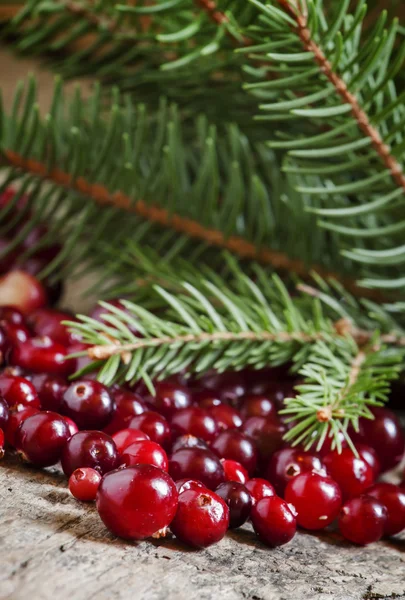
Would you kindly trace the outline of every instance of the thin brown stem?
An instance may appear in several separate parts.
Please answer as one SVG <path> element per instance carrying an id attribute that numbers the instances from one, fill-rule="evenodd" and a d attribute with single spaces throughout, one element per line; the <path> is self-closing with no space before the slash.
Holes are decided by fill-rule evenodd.
<path id="1" fill-rule="evenodd" d="M 215 0 L 194 0 L 196 5 L 205 11 L 213 22 L 219 25 L 229 24 L 229 19 L 226 14 L 220 11 L 217 6 Z M 252 41 L 248 38 L 244 36 L 240 37 L 241 44 L 227 29 L 228 36 L 232 38 L 233 42 L 239 45 L 248 46 L 252 44 Z"/>

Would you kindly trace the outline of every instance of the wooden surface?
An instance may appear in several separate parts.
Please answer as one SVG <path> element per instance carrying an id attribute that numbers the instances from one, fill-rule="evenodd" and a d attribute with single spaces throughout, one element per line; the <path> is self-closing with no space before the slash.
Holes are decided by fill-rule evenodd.
<path id="1" fill-rule="evenodd" d="M 221 543 L 207 550 L 196 552 L 183 547 L 173 539 L 129 544 L 116 539 L 105 530 L 94 507 L 77 503 L 66 490 L 66 481 L 57 469 L 38 471 L 20 465 L 12 456 L 0 463 L 0 600 L 215 600 L 352 600 L 405 599 L 405 536 L 362 548 L 347 545 L 337 533 L 315 535 L 300 532 L 289 545 L 274 551 L 257 542 L 249 525 L 227 536 Z M 46 107 L 49 101 L 52 78 L 29 61 L 17 61 L 0 48 L 0 82 L 6 106 L 10 104 L 16 80 L 34 70 L 39 75 L 41 107 Z M 70 286 L 64 304 L 84 308 L 77 289 Z"/>

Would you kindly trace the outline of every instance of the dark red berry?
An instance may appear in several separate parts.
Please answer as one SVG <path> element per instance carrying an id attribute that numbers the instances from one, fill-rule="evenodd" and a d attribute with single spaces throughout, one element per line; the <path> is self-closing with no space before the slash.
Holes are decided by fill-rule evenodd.
<path id="1" fill-rule="evenodd" d="M 280 423 L 275 422 L 272 418 L 262 417 L 251 417 L 245 421 L 242 427 L 242 431 L 254 441 L 257 447 L 260 457 L 262 463 L 266 464 L 273 454 L 283 446 L 283 437 L 286 431 L 285 426 Z"/>
<path id="2" fill-rule="evenodd" d="M 258 502 L 264 498 L 269 497 L 275 496 L 276 494 L 274 487 L 270 483 L 264 479 L 258 478 L 251 478 L 245 485 L 251 496 L 252 500 L 252 505 L 254 505 Z"/>
<path id="3" fill-rule="evenodd" d="M 204 409 L 208 410 L 215 406 L 219 406 L 223 405 L 221 399 L 209 390 L 199 390 L 194 392 L 193 393 L 193 401 L 199 406 Z"/>
<path id="4" fill-rule="evenodd" d="M 11 325 L 26 327 L 27 323 L 23 314 L 19 309 L 14 306 L 6 306 L 2 305 L 4 306 L 0 306 L 0 324 L 3 325 L 6 323 L 13 324 Z"/>
<path id="5" fill-rule="evenodd" d="M 274 400 L 265 395 L 249 395 L 242 398 L 240 412 L 243 418 L 246 419 L 250 417 L 258 416 L 271 418 L 276 421 L 278 421 L 277 410 L 277 405 Z"/>
<path id="6" fill-rule="evenodd" d="M 30 312 L 45 305 L 47 301 L 47 295 L 44 287 L 37 279 L 25 271 L 17 270 L 13 270 L 0 277 L 0 306 L 12 306 L 18 309 L 25 314 Z"/>
<path id="7" fill-rule="evenodd" d="M 252 506 L 252 499 L 247 489 L 243 484 L 233 481 L 228 481 L 223 483 L 216 489 L 216 493 L 222 498 L 229 508 L 229 529 L 237 528 L 243 525 L 249 518 Z"/>
<path id="8" fill-rule="evenodd" d="M 106 387 L 97 381 L 83 380 L 79 380 L 72 383 L 66 390 L 63 396 L 61 404 L 61 412 L 72 419 L 78 425 L 79 429 L 101 429 L 106 426 L 112 417 L 114 408 L 114 402 L 112 396 Z"/>
<path id="9" fill-rule="evenodd" d="M 223 467 L 218 459 L 211 451 L 198 448 L 183 448 L 172 454 L 169 461 L 169 472 L 175 481 L 186 478 L 195 479 L 202 482 L 208 488 L 213 490 L 217 488 L 219 484 L 225 480 L 225 475 Z"/>
<path id="10" fill-rule="evenodd" d="M 25 342 L 31 337 L 31 333 L 27 327 L 23 325 L 15 325 L 11 323 L 3 321 L 1 324 L 1 330 L 3 339 L 1 351 L 2 350 L 4 358 L 8 358 L 8 354 L 12 345 L 15 344 L 20 344 Z M 6 339 L 4 341 L 4 335 Z"/>
<path id="11" fill-rule="evenodd" d="M 198 491 L 199 490 L 207 490 L 206 486 L 204 486 L 202 482 L 195 480 L 185 478 L 177 481 L 175 483 L 179 494 L 186 490 L 193 489 Z"/>
<path id="12" fill-rule="evenodd" d="M 361 457 L 357 458 L 349 447 L 342 449 L 340 455 L 337 450 L 330 452 L 324 459 L 324 463 L 330 476 L 337 482 L 341 490 L 343 499 L 344 500 L 357 496 L 364 492 L 374 481 L 374 476 L 372 467 L 364 460 Z"/>
<path id="13" fill-rule="evenodd" d="M 8 423 L 9 417 L 9 408 L 8 404 L 0 392 L 0 428 L 4 431 L 5 431 Z"/>
<path id="14" fill-rule="evenodd" d="M 66 380 L 60 377 L 46 374 L 37 374 L 32 376 L 32 383 L 36 390 L 40 400 L 42 410 L 49 410 L 59 412 L 61 407 L 63 396 L 68 386 Z"/>
<path id="15" fill-rule="evenodd" d="M 40 408 L 40 401 L 33 383 L 27 379 L 22 377 L 0 373 L 0 392 L 11 409 L 15 408 L 19 410 L 23 407 L 29 407 Z"/>
<path id="16" fill-rule="evenodd" d="M 140 430 L 132 429 L 127 428 L 117 432 L 112 435 L 112 440 L 113 439 L 116 445 L 119 455 L 129 446 L 135 442 L 143 440 L 149 440 L 149 436 Z"/>
<path id="17" fill-rule="evenodd" d="M 172 417 L 170 423 L 173 436 L 178 437 L 186 434 L 190 434 L 207 442 L 213 441 L 218 432 L 218 427 L 216 422 L 212 416 L 205 410 L 198 407 L 190 407 L 176 411 Z"/>
<path id="18" fill-rule="evenodd" d="M 381 466 L 376 451 L 371 446 L 363 444 L 357 443 L 356 448 L 360 456 L 365 462 L 369 464 L 373 471 L 374 479 L 378 477 L 381 471 Z"/>
<path id="19" fill-rule="evenodd" d="M 75 371 L 76 366 L 74 360 L 67 360 L 68 352 L 65 347 L 47 337 L 41 338 L 32 338 L 21 344 L 15 347 L 10 351 L 9 360 L 10 364 L 20 366 L 25 369 L 34 373 L 45 373 L 63 377 L 67 377 Z"/>
<path id="20" fill-rule="evenodd" d="M 277 496 L 270 496 L 262 499 L 255 503 L 251 511 L 251 519 L 255 533 L 261 541 L 270 546 L 275 547 L 283 545 L 289 542 L 295 536 L 297 525 L 297 520 L 290 506 L 283 500 Z"/>
<path id="21" fill-rule="evenodd" d="M 332 451 L 332 446 L 335 439 L 333 435 L 332 437 L 327 437 L 323 442 L 321 448 L 316 450 L 317 454 L 321 457 L 322 461 L 324 457 Z M 339 431 L 337 434 L 342 448 L 347 447 L 347 443 L 343 432 Z M 310 448 L 312 452 L 316 447 L 316 443 Z"/>
<path id="22" fill-rule="evenodd" d="M 293 505 L 297 512 L 297 523 L 303 528 L 312 530 L 323 529 L 333 522 L 339 513 L 342 502 L 342 498 L 340 489 L 337 483 L 329 477 L 325 477 L 315 473 L 309 472 L 298 475 L 289 481 L 285 491 L 285 498 L 286 502 Z"/>
<path id="23" fill-rule="evenodd" d="M 266 473 L 266 477 L 274 486 L 278 495 L 283 496 L 285 488 L 290 480 L 301 473 L 308 472 L 316 472 L 322 475 L 327 475 L 326 470 L 321 460 L 315 455 L 301 450 L 290 448 L 283 448 L 275 453 L 271 458 Z"/>
<path id="24" fill-rule="evenodd" d="M 47 308 L 40 308 L 33 311 L 28 315 L 27 320 L 35 335 L 39 337 L 47 336 L 54 341 L 66 346 L 68 346 L 76 341 L 73 336 L 69 331 L 66 325 L 61 324 L 64 321 L 70 321 L 75 320 L 70 313 Z"/>
<path id="25" fill-rule="evenodd" d="M 168 470 L 168 459 L 166 453 L 161 446 L 154 442 L 149 440 L 141 440 L 131 444 L 122 452 L 120 464 L 126 466 L 134 466 L 138 464 L 149 464 L 166 471 Z"/>
<path id="26" fill-rule="evenodd" d="M 102 477 L 99 472 L 91 468 L 79 468 L 73 472 L 69 479 L 69 489 L 72 495 L 79 501 L 86 502 L 95 501 L 97 493 Z"/>
<path id="27" fill-rule="evenodd" d="M 152 405 L 155 410 L 167 418 L 170 418 L 178 410 L 190 407 L 192 403 L 191 395 L 187 388 L 176 382 L 163 381 L 157 383 L 155 386 L 156 393 L 154 397 L 149 397 L 148 402 Z"/>
<path id="28" fill-rule="evenodd" d="M 36 414 L 40 412 L 37 408 L 32 407 L 28 407 L 21 410 L 15 410 L 11 411 L 5 433 L 7 442 L 12 446 L 15 447 L 16 444 L 15 435 L 21 423 L 29 417 Z"/>
<path id="29" fill-rule="evenodd" d="M 77 468 L 88 467 L 94 468 L 102 474 L 104 474 L 118 467 L 119 462 L 117 449 L 112 438 L 103 432 L 97 431 L 79 431 L 69 439 L 64 448 L 61 459 L 62 468 L 68 478 Z"/>
<path id="30" fill-rule="evenodd" d="M 347 540 L 360 545 L 366 545 L 377 541 L 382 538 L 387 517 L 387 510 L 384 505 L 371 496 L 365 495 L 350 500 L 341 508 L 339 519 L 339 528 L 342 534 Z"/>
<path id="31" fill-rule="evenodd" d="M 166 419 L 161 415 L 153 411 L 147 411 L 132 418 L 129 422 L 127 426 L 129 428 L 139 429 L 148 435 L 151 440 L 159 444 L 166 449 L 167 449 L 171 441 L 171 433 L 169 425 Z"/>
<path id="32" fill-rule="evenodd" d="M 209 414 L 213 417 L 217 424 L 219 430 L 222 431 L 229 429 L 235 429 L 241 427 L 242 423 L 242 419 L 238 410 L 228 405 L 220 404 L 221 405 L 216 405 L 208 409 Z"/>
<path id="33" fill-rule="evenodd" d="M 177 438 L 173 444 L 171 449 L 172 453 L 183 448 L 195 448 L 195 447 L 208 450 L 209 448 L 208 444 L 203 440 L 192 435 L 186 434 L 188 435 L 183 435 Z"/>
<path id="34" fill-rule="evenodd" d="M 111 390 L 115 403 L 115 408 L 112 419 L 108 425 L 103 429 L 110 435 L 128 427 L 129 423 L 132 418 L 145 412 L 148 410 L 146 405 L 138 394 L 122 388 Z"/>
<path id="35" fill-rule="evenodd" d="M 11 341 L 7 335 L 5 330 L 4 327 L 0 326 L 0 365 L 5 363 L 9 353 L 11 346 Z"/>
<path id="36" fill-rule="evenodd" d="M 182 492 L 179 496 L 177 512 L 175 517 L 170 526 L 173 533 L 179 540 L 191 546 L 199 548 L 207 547 L 218 542 L 225 536 L 229 523 L 229 511 L 228 507 L 222 499 L 215 493 L 209 490 L 190 489 Z"/>
<path id="37" fill-rule="evenodd" d="M 231 459 L 240 463 L 247 470 L 249 474 L 253 473 L 256 467 L 257 461 L 257 450 L 253 441 L 247 436 L 239 430 L 234 429 L 232 430 L 227 430 L 220 433 L 211 445 L 212 450 L 221 458 Z"/>
<path id="38" fill-rule="evenodd" d="M 66 422 L 68 426 L 70 434 L 71 437 L 77 433 L 78 433 L 79 429 L 75 423 L 69 417 L 63 416 L 63 418 Z"/>
<path id="39" fill-rule="evenodd" d="M 56 464 L 60 459 L 64 448 L 70 436 L 69 428 L 65 420 L 58 414 L 50 411 L 46 411 L 32 415 L 23 421 L 16 432 L 15 437 L 16 448 L 25 460 L 38 467 L 44 467 Z"/>
<path id="40" fill-rule="evenodd" d="M 249 475 L 247 471 L 239 462 L 229 459 L 220 459 L 225 472 L 226 481 L 230 481 L 237 482 L 244 484 L 248 481 Z"/>
<path id="41" fill-rule="evenodd" d="M 2 428 L 0 428 L 0 458 L 1 460 L 4 456 L 5 452 L 5 437 L 4 432 Z"/>
<path id="42" fill-rule="evenodd" d="M 114 535 L 127 539 L 143 539 L 157 534 L 170 525 L 176 513 L 178 501 L 178 494 L 175 484 L 167 473 L 150 465 L 139 465 L 123 469 L 118 469 L 105 475 L 100 485 L 97 495 L 97 508 L 100 516 L 105 525 Z"/>
<path id="43" fill-rule="evenodd" d="M 400 487 L 390 483 L 380 482 L 367 489 L 366 494 L 373 497 L 386 507 L 387 511 L 387 519 L 384 528 L 384 534 L 388 536 L 395 535 L 405 529 L 405 490 L 401 489 Z"/>

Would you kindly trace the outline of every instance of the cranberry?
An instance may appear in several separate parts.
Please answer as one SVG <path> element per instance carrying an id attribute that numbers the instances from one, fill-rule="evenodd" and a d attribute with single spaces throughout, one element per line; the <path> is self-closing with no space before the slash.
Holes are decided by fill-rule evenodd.
<path id="1" fill-rule="evenodd" d="M 1 460 L 4 456 L 5 452 L 5 437 L 4 432 L 2 428 L 0 428 L 0 458 Z"/>
<path id="2" fill-rule="evenodd" d="M 373 420 L 364 418 L 360 419 L 360 432 L 352 436 L 355 442 L 360 442 L 372 446 L 376 451 L 383 471 L 389 470 L 397 465 L 401 460 L 403 456 L 405 448 L 405 438 L 398 418 L 393 412 L 385 408 L 376 407 L 371 410 L 375 418 Z"/>
<path id="3" fill-rule="evenodd" d="M 97 381 L 83 380 L 77 380 L 68 387 L 63 396 L 61 406 L 61 412 L 73 419 L 80 429 L 101 429 L 108 424 L 112 417 L 114 406 L 113 398 L 106 387 Z"/>
<path id="4" fill-rule="evenodd" d="M 206 490 L 207 488 L 199 481 L 191 479 L 184 478 L 177 481 L 175 483 L 177 489 L 179 494 L 183 492 L 184 491 L 191 489 L 198 490 Z"/>
<path id="5" fill-rule="evenodd" d="M 15 410 L 11 411 L 5 433 L 7 442 L 12 446 L 15 447 L 16 443 L 15 436 L 20 424 L 24 422 L 24 420 L 33 415 L 39 413 L 39 409 L 32 407 L 27 407 L 19 411 Z"/>
<path id="6" fill-rule="evenodd" d="M 127 428 L 117 432 L 112 435 L 112 440 L 113 439 L 116 445 L 119 455 L 129 446 L 135 442 L 143 440 L 149 440 L 149 436 L 140 430 L 132 429 Z"/>
<path id="7" fill-rule="evenodd" d="M 296 532 L 297 524 L 296 516 L 294 515 L 290 506 L 283 500 L 277 496 L 270 496 L 262 499 L 255 503 L 251 512 L 251 518 L 254 530 L 259 539 L 266 544 L 273 547 L 281 546 L 289 542 L 294 536 Z"/>
<path id="8" fill-rule="evenodd" d="M 350 500 L 342 507 L 339 518 L 339 528 L 342 534 L 347 540 L 360 545 L 365 545 L 377 541 L 382 538 L 387 517 L 387 510 L 383 504 L 370 496 L 366 495 L 361 496 Z"/>
<path id="9" fill-rule="evenodd" d="M 1 350 L 3 353 L 3 357 L 8 357 L 8 353 L 10 349 L 13 344 L 20 344 L 25 342 L 31 337 L 31 333 L 28 328 L 23 325 L 15 325 L 11 323 L 3 321 L 2 320 L 0 329 L 2 334 L 2 346 Z"/>
<path id="10" fill-rule="evenodd" d="M 171 524 L 171 530 L 178 539 L 187 544 L 199 548 L 204 548 L 218 542 L 225 536 L 229 523 L 229 509 L 225 502 L 215 493 L 209 490 L 188 489 L 180 494 L 178 500 L 178 507 L 176 515 Z"/>
<path id="11" fill-rule="evenodd" d="M 70 436 L 69 428 L 65 420 L 59 414 L 49 411 L 35 414 L 24 420 L 16 432 L 15 437 L 15 443 L 17 449 L 24 459 L 38 467 L 44 467 L 54 465 L 60 460 L 62 452 Z"/>
<path id="12" fill-rule="evenodd" d="M 381 471 L 380 461 L 379 460 L 376 451 L 370 446 L 363 444 L 357 443 L 356 448 L 361 458 L 372 468 L 373 472 L 374 480 L 378 477 Z"/>
<path id="13" fill-rule="evenodd" d="M 322 476 L 316 473 L 308 472 L 299 475 L 290 480 L 285 491 L 285 500 L 294 506 L 297 512 L 297 521 L 299 525 L 306 529 L 315 530 L 327 527 L 337 516 L 341 507 L 341 492 L 337 483 L 329 477 Z"/>
<path id="14" fill-rule="evenodd" d="M 195 448 L 195 447 L 203 449 L 209 449 L 208 444 L 203 440 L 192 435 L 184 435 L 177 438 L 173 444 L 171 449 L 173 453 L 183 448 Z"/>
<path id="15" fill-rule="evenodd" d="M 72 436 L 77 433 L 78 433 L 79 429 L 74 421 L 72 421 L 69 417 L 63 416 L 63 418 L 67 424 L 69 429 L 70 435 L 71 436 Z"/>
<path id="16" fill-rule="evenodd" d="M 322 475 L 326 475 L 325 467 L 319 458 L 311 453 L 291 448 L 283 448 L 275 453 L 270 460 L 265 477 L 274 485 L 278 495 L 283 496 L 285 488 L 290 480 L 301 473 L 308 472 L 316 472 Z"/>
<path id="17" fill-rule="evenodd" d="M 242 431 L 254 441 L 258 449 L 261 461 L 265 463 L 271 458 L 271 456 L 283 446 L 283 437 L 286 430 L 285 426 L 280 423 L 275 422 L 271 418 L 263 417 L 251 417 L 245 421 L 242 427 Z"/>
<path id="18" fill-rule="evenodd" d="M 9 418 L 9 408 L 8 404 L 1 394 L 0 395 L 0 427 L 4 432 L 6 429 Z"/>
<path id="19" fill-rule="evenodd" d="M 164 417 L 153 411 L 147 411 L 131 419 L 128 424 L 127 427 L 141 430 L 148 435 L 150 439 L 165 448 L 169 446 L 171 439 L 171 433 L 169 425 L 167 421 Z"/>
<path id="20" fill-rule="evenodd" d="M 238 410 L 228 405 L 221 404 L 212 407 L 208 410 L 209 414 L 214 418 L 220 431 L 223 431 L 229 429 L 235 429 L 241 427 L 242 423 L 242 419 Z"/>
<path id="21" fill-rule="evenodd" d="M 190 407 L 176 411 L 172 417 L 170 422 L 172 430 L 172 434 L 176 437 L 187 434 L 190 434 L 203 440 L 209 442 L 214 439 L 218 432 L 218 428 L 216 422 L 208 412 L 198 407 Z"/>
<path id="22" fill-rule="evenodd" d="M 118 455 L 116 446 L 112 438 L 103 432 L 95 431 L 79 431 L 69 439 L 62 454 L 61 462 L 64 473 L 68 478 L 77 468 L 88 467 L 94 468 L 102 474 L 106 473 L 118 467 Z"/>
<path id="23" fill-rule="evenodd" d="M 146 404 L 144 403 L 139 395 L 123 388 L 111 390 L 112 391 L 115 404 L 115 409 L 112 420 L 110 422 L 104 429 L 110 435 L 128 427 L 129 423 L 133 417 L 142 414 L 148 410 Z"/>
<path id="24" fill-rule="evenodd" d="M 245 484 L 249 478 L 249 475 L 247 471 L 239 462 L 228 459 L 221 459 L 221 463 L 224 469 L 226 481 L 231 481 L 240 483 Z"/>
<path id="25" fill-rule="evenodd" d="M 11 347 L 11 343 L 3 327 L 0 326 L 0 365 L 4 363 L 5 362 Z"/>
<path id="26" fill-rule="evenodd" d="M 388 483 L 382 482 L 374 485 L 366 491 L 366 494 L 372 496 L 386 507 L 387 511 L 387 520 L 384 527 L 384 534 L 388 536 L 394 535 L 401 532 L 405 527 L 405 491 L 398 486 Z"/>
<path id="27" fill-rule="evenodd" d="M 95 500 L 102 477 L 99 472 L 91 468 L 79 468 L 73 472 L 69 479 L 69 489 L 72 495 L 78 500 L 84 502 L 90 502 Z"/>
<path id="28" fill-rule="evenodd" d="M 339 484 L 342 494 L 344 500 L 360 495 L 363 492 L 374 482 L 374 476 L 372 467 L 364 460 L 356 457 L 351 449 L 349 447 L 343 448 L 341 454 L 336 450 L 328 454 L 324 459 L 324 463 L 330 476 Z"/>
<path id="29" fill-rule="evenodd" d="M 21 344 L 13 348 L 10 353 L 9 360 L 10 364 L 20 366 L 25 369 L 34 373 L 45 373 L 62 377 L 66 377 L 73 373 L 75 369 L 75 361 L 66 359 L 68 352 L 66 348 L 60 344 L 54 342 L 48 337 L 42 338 L 32 338 Z"/>
<path id="30" fill-rule="evenodd" d="M 253 506 L 263 498 L 275 496 L 276 494 L 274 487 L 270 483 L 264 479 L 258 478 L 251 478 L 245 485 L 251 496 Z"/>
<path id="31" fill-rule="evenodd" d="M 212 444 L 211 449 L 221 458 L 225 458 L 234 460 L 240 463 L 247 470 L 249 474 L 253 473 L 256 467 L 257 459 L 257 450 L 255 445 L 251 439 L 238 430 L 234 429 L 225 431 L 219 434 Z"/>
<path id="32" fill-rule="evenodd" d="M 211 407 L 219 406 L 223 405 L 221 399 L 209 390 L 200 390 L 193 393 L 193 398 L 194 402 L 198 404 L 202 408 L 207 410 L 213 408 Z"/>
<path id="33" fill-rule="evenodd" d="M 274 420 L 278 421 L 277 410 L 277 406 L 275 401 L 265 395 L 249 395 L 241 398 L 241 407 L 240 412 L 243 418 L 245 419 L 256 416 L 265 417 L 270 417 Z"/>
<path id="34" fill-rule="evenodd" d="M 143 539 L 157 534 L 170 525 L 176 513 L 178 501 L 178 493 L 175 485 L 167 473 L 151 465 L 143 465 L 122 469 L 118 469 L 105 475 L 100 485 L 97 495 L 97 508 L 100 516 L 105 525 L 113 534 L 126 539 Z"/>
<path id="35" fill-rule="evenodd" d="M 28 273 L 20 270 L 13 270 L 0 277 L 0 306 L 12 306 L 18 308 L 21 312 L 25 314 L 46 305 L 47 299 L 45 288 L 38 280 Z"/>
<path id="36" fill-rule="evenodd" d="M 168 459 L 166 453 L 161 446 L 154 442 L 149 440 L 141 440 L 133 443 L 124 450 L 121 456 L 121 465 L 127 466 L 134 466 L 138 464 L 150 464 L 163 470 L 168 472 Z"/>
<path id="37" fill-rule="evenodd" d="M 234 407 L 239 407 L 241 399 L 247 392 L 246 385 L 244 379 L 242 375 L 236 373 L 232 373 L 233 377 L 233 380 L 225 381 L 219 385 L 216 391 L 220 398 L 222 402 L 229 404 Z"/>
<path id="38" fill-rule="evenodd" d="M 170 458 L 169 463 L 169 472 L 175 481 L 181 479 L 186 478 L 195 479 L 202 482 L 208 489 L 216 489 L 225 479 L 224 469 L 217 457 L 208 450 L 204 450 L 199 448 L 183 448 L 173 453 Z"/>
<path id="39" fill-rule="evenodd" d="M 156 395 L 148 399 L 155 410 L 167 418 L 169 418 L 178 410 L 188 408 L 192 403 L 191 395 L 187 389 L 187 388 L 176 382 L 163 381 L 157 383 L 155 387 Z"/>
<path id="40" fill-rule="evenodd" d="M 240 483 L 232 481 L 228 481 L 223 483 L 216 489 L 216 493 L 222 498 L 229 508 L 229 529 L 237 528 L 243 525 L 247 520 L 249 518 L 252 506 L 252 500 L 248 491 L 244 485 Z"/>
<path id="41" fill-rule="evenodd" d="M 31 407 L 40 408 L 40 401 L 34 386 L 28 379 L 18 376 L 8 375 L 4 373 L 0 373 L 0 391 L 10 408 L 26 407 L 31 406 Z"/>
<path id="42" fill-rule="evenodd" d="M 70 313 L 55 310 L 47 308 L 41 308 L 31 312 L 28 316 L 28 323 L 33 330 L 35 335 L 41 337 L 46 336 L 59 343 L 65 346 L 68 346 L 75 341 L 67 326 L 62 324 L 63 321 L 72 321 L 74 319 Z"/>
<path id="43" fill-rule="evenodd" d="M 42 410 L 49 410 L 59 412 L 64 394 L 68 386 L 65 380 L 61 377 L 44 374 L 37 374 L 32 377 L 32 382 L 36 390 L 40 400 Z"/>
<path id="44" fill-rule="evenodd" d="M 319 450 L 317 448 L 317 453 L 319 454 L 322 459 L 328 454 L 332 451 L 332 447 L 334 439 L 334 436 L 330 437 L 325 438 L 321 447 Z M 341 447 L 343 448 L 347 447 L 347 443 L 344 434 L 340 430 L 337 434 L 337 435 L 339 439 Z M 317 447 L 315 443 L 313 447 Z"/>

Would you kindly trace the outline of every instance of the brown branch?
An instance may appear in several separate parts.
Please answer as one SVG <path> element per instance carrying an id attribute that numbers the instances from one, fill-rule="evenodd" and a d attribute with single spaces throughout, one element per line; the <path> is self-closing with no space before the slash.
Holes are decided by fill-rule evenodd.
<path id="1" fill-rule="evenodd" d="M 298 12 L 298 8 L 299 2 L 293 4 L 291 0 L 277 0 L 284 7 L 286 11 L 296 22 L 298 29 L 298 34 L 306 51 L 313 53 L 315 60 L 328 80 L 332 83 L 340 97 L 343 99 L 344 103 L 351 106 L 353 116 L 356 120 L 361 131 L 371 139 L 373 146 L 377 152 L 386 168 L 390 172 L 395 183 L 405 191 L 405 177 L 402 167 L 390 152 L 390 148 L 384 141 L 378 129 L 372 125 L 366 112 L 362 109 L 356 96 L 350 92 L 345 82 L 338 74 L 333 71 L 332 66 L 322 50 L 311 38 L 311 34 L 308 24 L 306 15 Z"/>
<path id="2" fill-rule="evenodd" d="M 229 24 L 229 18 L 222 12 L 218 9 L 215 0 L 195 0 L 195 4 L 204 10 L 208 15 L 213 22 L 219 25 Z M 242 45 L 247 46 L 252 45 L 252 40 L 244 36 L 241 37 Z M 231 33 L 227 28 L 227 33 L 229 37 L 231 37 L 234 42 L 238 41 Z"/>

